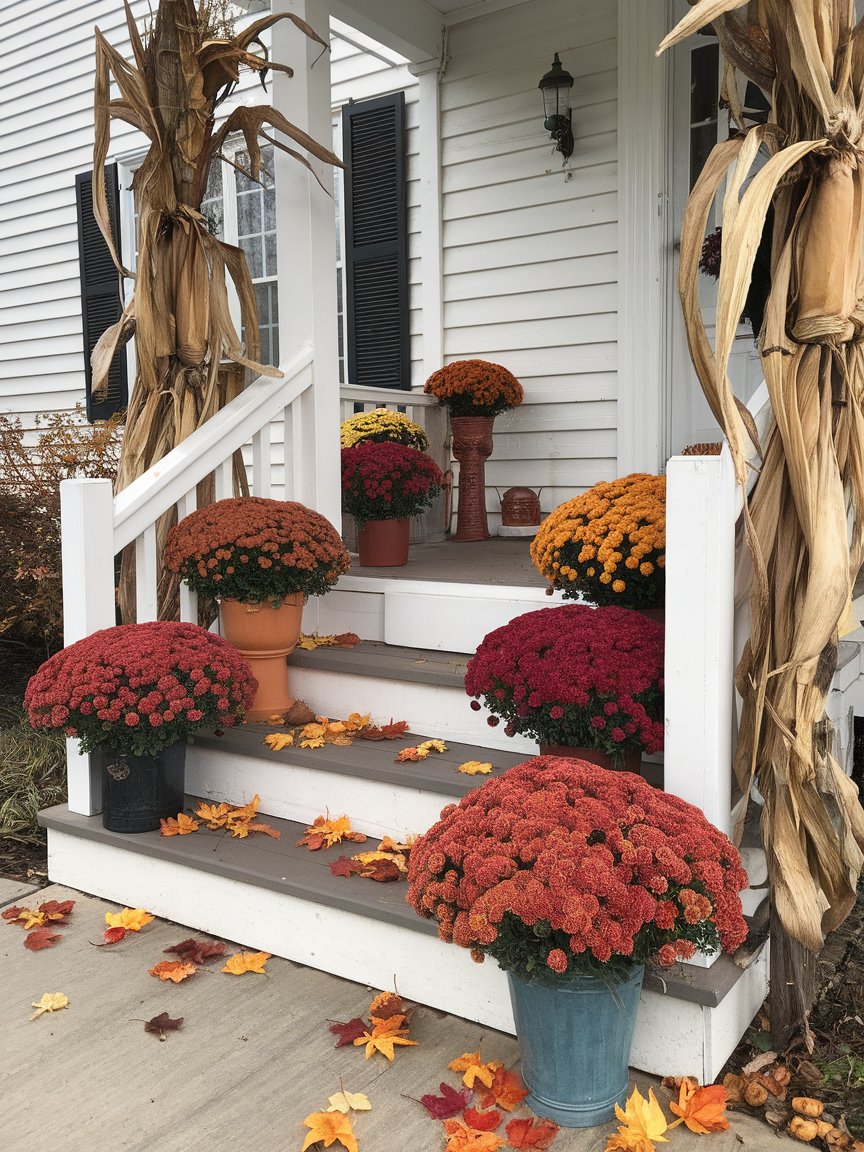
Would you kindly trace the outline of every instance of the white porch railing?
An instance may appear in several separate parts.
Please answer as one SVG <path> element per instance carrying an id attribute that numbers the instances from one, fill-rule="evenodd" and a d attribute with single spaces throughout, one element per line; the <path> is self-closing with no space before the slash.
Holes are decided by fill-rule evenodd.
<path id="1" fill-rule="evenodd" d="M 114 498 L 109 480 L 74 479 L 61 482 L 61 501 L 64 641 L 68 645 L 115 622 L 114 559 L 130 544 L 135 544 L 137 621 L 142 622 L 157 619 L 157 524 L 161 516 L 175 507 L 179 519 L 195 510 L 197 484 L 213 474 L 217 500 L 233 495 L 233 460 L 235 452 L 243 449 L 251 494 L 268 498 L 280 466 L 284 477 L 278 495 L 316 507 L 318 478 L 315 463 L 317 436 L 313 398 L 313 351 L 305 346 L 283 366 L 284 379 L 258 378 L 206 423 Z M 70 810 L 89 815 L 101 809 L 100 787 L 76 741 L 70 739 L 67 759 Z M 197 623 L 197 595 L 181 585 L 180 618 Z"/>

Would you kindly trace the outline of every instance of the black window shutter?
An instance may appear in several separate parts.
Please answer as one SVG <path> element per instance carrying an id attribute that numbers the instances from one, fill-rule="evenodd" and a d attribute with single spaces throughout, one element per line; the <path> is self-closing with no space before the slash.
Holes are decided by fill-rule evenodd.
<path id="1" fill-rule="evenodd" d="M 118 349 L 110 369 L 107 396 L 95 402 L 91 394 L 92 373 L 90 359 L 92 351 L 103 332 L 120 318 L 122 311 L 120 277 L 94 216 L 92 190 L 93 172 L 76 175 L 76 191 L 82 306 L 87 420 L 91 422 L 107 418 L 126 407 L 128 398 L 127 362 L 125 348 Z M 119 236 L 120 208 L 117 165 L 109 165 L 105 171 L 107 200 L 115 244 Z"/>
<path id="2" fill-rule="evenodd" d="M 350 384 L 410 389 L 410 344 L 409 340 L 405 132 L 404 92 L 379 98 L 350 104 L 343 108 L 343 154 L 345 165 L 346 269 L 348 348 L 348 377 Z"/>

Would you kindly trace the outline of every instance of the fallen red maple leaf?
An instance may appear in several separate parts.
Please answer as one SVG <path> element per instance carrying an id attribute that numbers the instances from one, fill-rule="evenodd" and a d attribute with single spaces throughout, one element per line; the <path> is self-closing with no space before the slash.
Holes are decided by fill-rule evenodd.
<path id="1" fill-rule="evenodd" d="M 329 869 L 334 876 L 340 876 L 350 878 L 350 876 L 358 870 L 355 862 L 350 858 L 343 855 L 337 859 L 329 862 Z"/>
<path id="2" fill-rule="evenodd" d="M 208 960 L 223 956 L 228 948 L 224 942 L 203 941 L 189 938 L 174 946 L 164 949 L 165 954 L 176 954 L 184 961 L 196 964 L 203 964 Z"/>
<path id="3" fill-rule="evenodd" d="M 508 1111 L 513 1111 L 528 1094 L 517 1074 L 509 1071 L 502 1065 L 495 1069 L 492 1082 L 487 1090 L 482 1094 L 480 1102 L 482 1107 L 487 1108 L 494 1105 L 503 1108 Z"/>
<path id="4" fill-rule="evenodd" d="M 62 934 L 52 932 L 50 928 L 46 927 L 42 927 L 31 930 L 24 939 L 24 944 L 25 948 L 34 951 L 40 950 L 51 946 L 62 937 Z"/>
<path id="5" fill-rule="evenodd" d="M 500 1125 L 502 1118 L 501 1113 L 494 1109 L 487 1112 L 482 1112 L 472 1107 L 466 1107 L 464 1111 L 463 1117 L 466 1123 L 473 1129 L 479 1131 L 493 1131 Z"/>
<path id="6" fill-rule="evenodd" d="M 399 880 L 402 874 L 397 864 L 391 860 L 377 859 L 357 869 L 360 876 L 380 882 L 389 882 Z"/>
<path id="7" fill-rule="evenodd" d="M 0 913 L 0 917 L 8 921 L 13 922 L 18 919 L 21 913 L 24 910 L 23 906 L 11 906 L 1 911 Z"/>
<path id="8" fill-rule="evenodd" d="M 421 1104 L 425 1107 L 432 1117 L 438 1120 L 445 1120 L 459 1115 L 470 1102 L 472 1094 L 470 1089 L 466 1088 L 458 1090 L 445 1082 L 440 1082 L 439 1089 L 442 1095 L 426 1094 L 420 1098 Z"/>
<path id="9" fill-rule="evenodd" d="M 559 1131 L 559 1126 L 549 1119 L 520 1118 L 510 1121 L 505 1128 L 508 1142 L 514 1149 L 548 1149 Z"/>
<path id="10" fill-rule="evenodd" d="M 167 1039 L 166 1032 L 172 1030 L 178 1030 L 182 1028 L 184 1021 L 184 1017 L 174 1019 L 170 1018 L 167 1012 L 163 1012 L 145 1022 L 144 1027 L 146 1032 L 157 1035 L 159 1040 L 163 1041 Z"/>
<path id="11" fill-rule="evenodd" d="M 106 929 L 103 933 L 103 937 L 105 944 L 115 944 L 124 938 L 127 933 L 126 928 L 119 926 Z"/>
<path id="12" fill-rule="evenodd" d="M 71 912 L 75 904 L 75 900 L 68 900 L 61 902 L 54 900 L 49 900 L 39 905 L 39 911 L 50 921 L 56 924 L 65 924 L 68 916 Z"/>
<path id="13" fill-rule="evenodd" d="M 411 1011 L 406 1007 L 401 996 L 394 992 L 381 992 L 374 998 L 369 1007 L 370 1016 L 373 1022 L 378 1022 L 389 1019 L 395 1016 L 403 1016 L 406 1020 Z"/>
<path id="14" fill-rule="evenodd" d="M 346 1022 L 333 1021 L 328 1029 L 339 1037 L 335 1047 L 353 1045 L 354 1040 L 366 1033 L 368 1026 L 365 1021 L 358 1017 Z"/>
<path id="15" fill-rule="evenodd" d="M 371 725 L 354 733 L 355 738 L 377 741 L 401 738 L 408 731 L 408 721 L 392 721 L 388 724 L 380 726 Z"/>

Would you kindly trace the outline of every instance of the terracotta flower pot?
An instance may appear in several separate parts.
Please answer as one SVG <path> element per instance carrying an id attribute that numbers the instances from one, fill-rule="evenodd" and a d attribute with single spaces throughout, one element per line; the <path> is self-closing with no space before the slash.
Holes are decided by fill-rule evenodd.
<path id="1" fill-rule="evenodd" d="M 296 645 L 300 635 L 304 598 L 303 593 L 288 594 L 276 608 L 269 602 L 251 604 L 228 599 L 220 601 L 220 613 L 223 635 L 248 661 L 259 686 L 252 707 L 245 712 L 246 721 L 268 720 L 270 716 L 286 712 L 296 702 L 289 690 L 287 657 Z"/>
<path id="2" fill-rule="evenodd" d="M 406 518 L 365 521 L 358 533 L 359 565 L 366 567 L 385 567 L 406 565 L 408 559 L 410 528 L 410 519 Z"/>
<path id="3" fill-rule="evenodd" d="M 626 749 L 618 763 L 613 762 L 612 758 L 602 751 L 595 748 L 574 747 L 561 745 L 550 745 L 539 743 L 540 755 L 573 758 L 589 762 L 605 769 L 627 771 L 639 775 L 641 767 L 641 752 L 637 749 Z"/>
<path id="4" fill-rule="evenodd" d="M 488 539 L 490 535 L 488 528 L 485 500 L 485 461 L 493 450 L 493 416 L 463 416 L 451 418 L 453 456 L 460 464 L 458 487 L 457 529 L 452 539 L 459 541 L 474 541 Z"/>

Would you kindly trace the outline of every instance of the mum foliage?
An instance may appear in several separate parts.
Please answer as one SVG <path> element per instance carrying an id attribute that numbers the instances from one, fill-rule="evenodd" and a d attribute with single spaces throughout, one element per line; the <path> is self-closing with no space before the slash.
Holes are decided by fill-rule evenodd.
<path id="1" fill-rule="evenodd" d="M 637 473 L 609 482 L 598 483 L 581 495 L 561 505 L 544 521 L 531 545 L 531 557 L 538 570 L 567 597 L 583 596 L 595 604 L 645 608 L 662 607 L 665 602 L 665 518 L 666 486 L 665 477 Z"/>
<path id="2" fill-rule="evenodd" d="M 369 412 L 360 412 L 342 422 L 340 426 L 340 444 L 343 449 L 364 441 L 380 442 L 391 441 L 424 452 L 428 450 L 429 444 L 425 430 L 402 413 L 391 411 L 385 408 L 377 408 Z"/>
<path id="3" fill-rule="evenodd" d="M 526 734 L 545 744 L 598 748 L 617 760 L 627 748 L 655 752 L 663 748 L 663 690 L 664 630 L 660 624 L 628 609 L 563 605 L 523 614 L 485 636 L 467 667 L 464 685 L 476 711 L 481 698 L 493 716 L 506 719 L 506 735 Z"/>
<path id="4" fill-rule="evenodd" d="M 443 810 L 439 821 L 415 843 L 410 859 L 408 901 L 420 917 L 437 921 L 440 938 L 471 949 L 475 961 L 487 954 L 525 980 L 604 973 L 625 977 L 631 966 L 653 957 L 664 967 L 699 951 L 736 950 L 747 936 L 738 893 L 748 884 L 736 847 L 691 804 L 657 790 L 634 774 L 607 771 L 577 760 L 541 756 L 514 767 Z"/>
<path id="5" fill-rule="evenodd" d="M 200 729 L 233 726 L 251 704 L 258 686 L 245 659 L 222 638 L 192 624 L 163 621 L 118 626 L 98 631 L 55 654 L 40 667 L 27 686 L 24 702 L 33 728 L 56 729 L 80 738 L 85 752 L 104 746 L 133 755 L 153 755 Z"/>
<path id="6" fill-rule="evenodd" d="M 198 593 L 247 603 L 280 602 L 287 594 L 323 595 L 350 566 L 350 558 L 337 532 L 326 518 L 301 504 L 253 497 L 220 500 L 187 516 L 170 531 L 164 556 L 166 566 Z"/>
<path id="7" fill-rule="evenodd" d="M 424 392 L 435 396 L 439 402 L 449 408 L 452 416 L 492 416 L 521 404 L 523 399 L 523 391 L 519 382 L 512 373 L 501 365 L 479 359 L 471 359 L 452 362 L 433 373 L 425 383 Z"/>
<path id="8" fill-rule="evenodd" d="M 397 443 L 364 441 L 349 448 L 343 448 L 341 454 L 343 507 L 359 521 L 395 519 L 415 515 L 429 505 L 441 489 L 443 476 L 436 463 L 424 453 Z"/>

